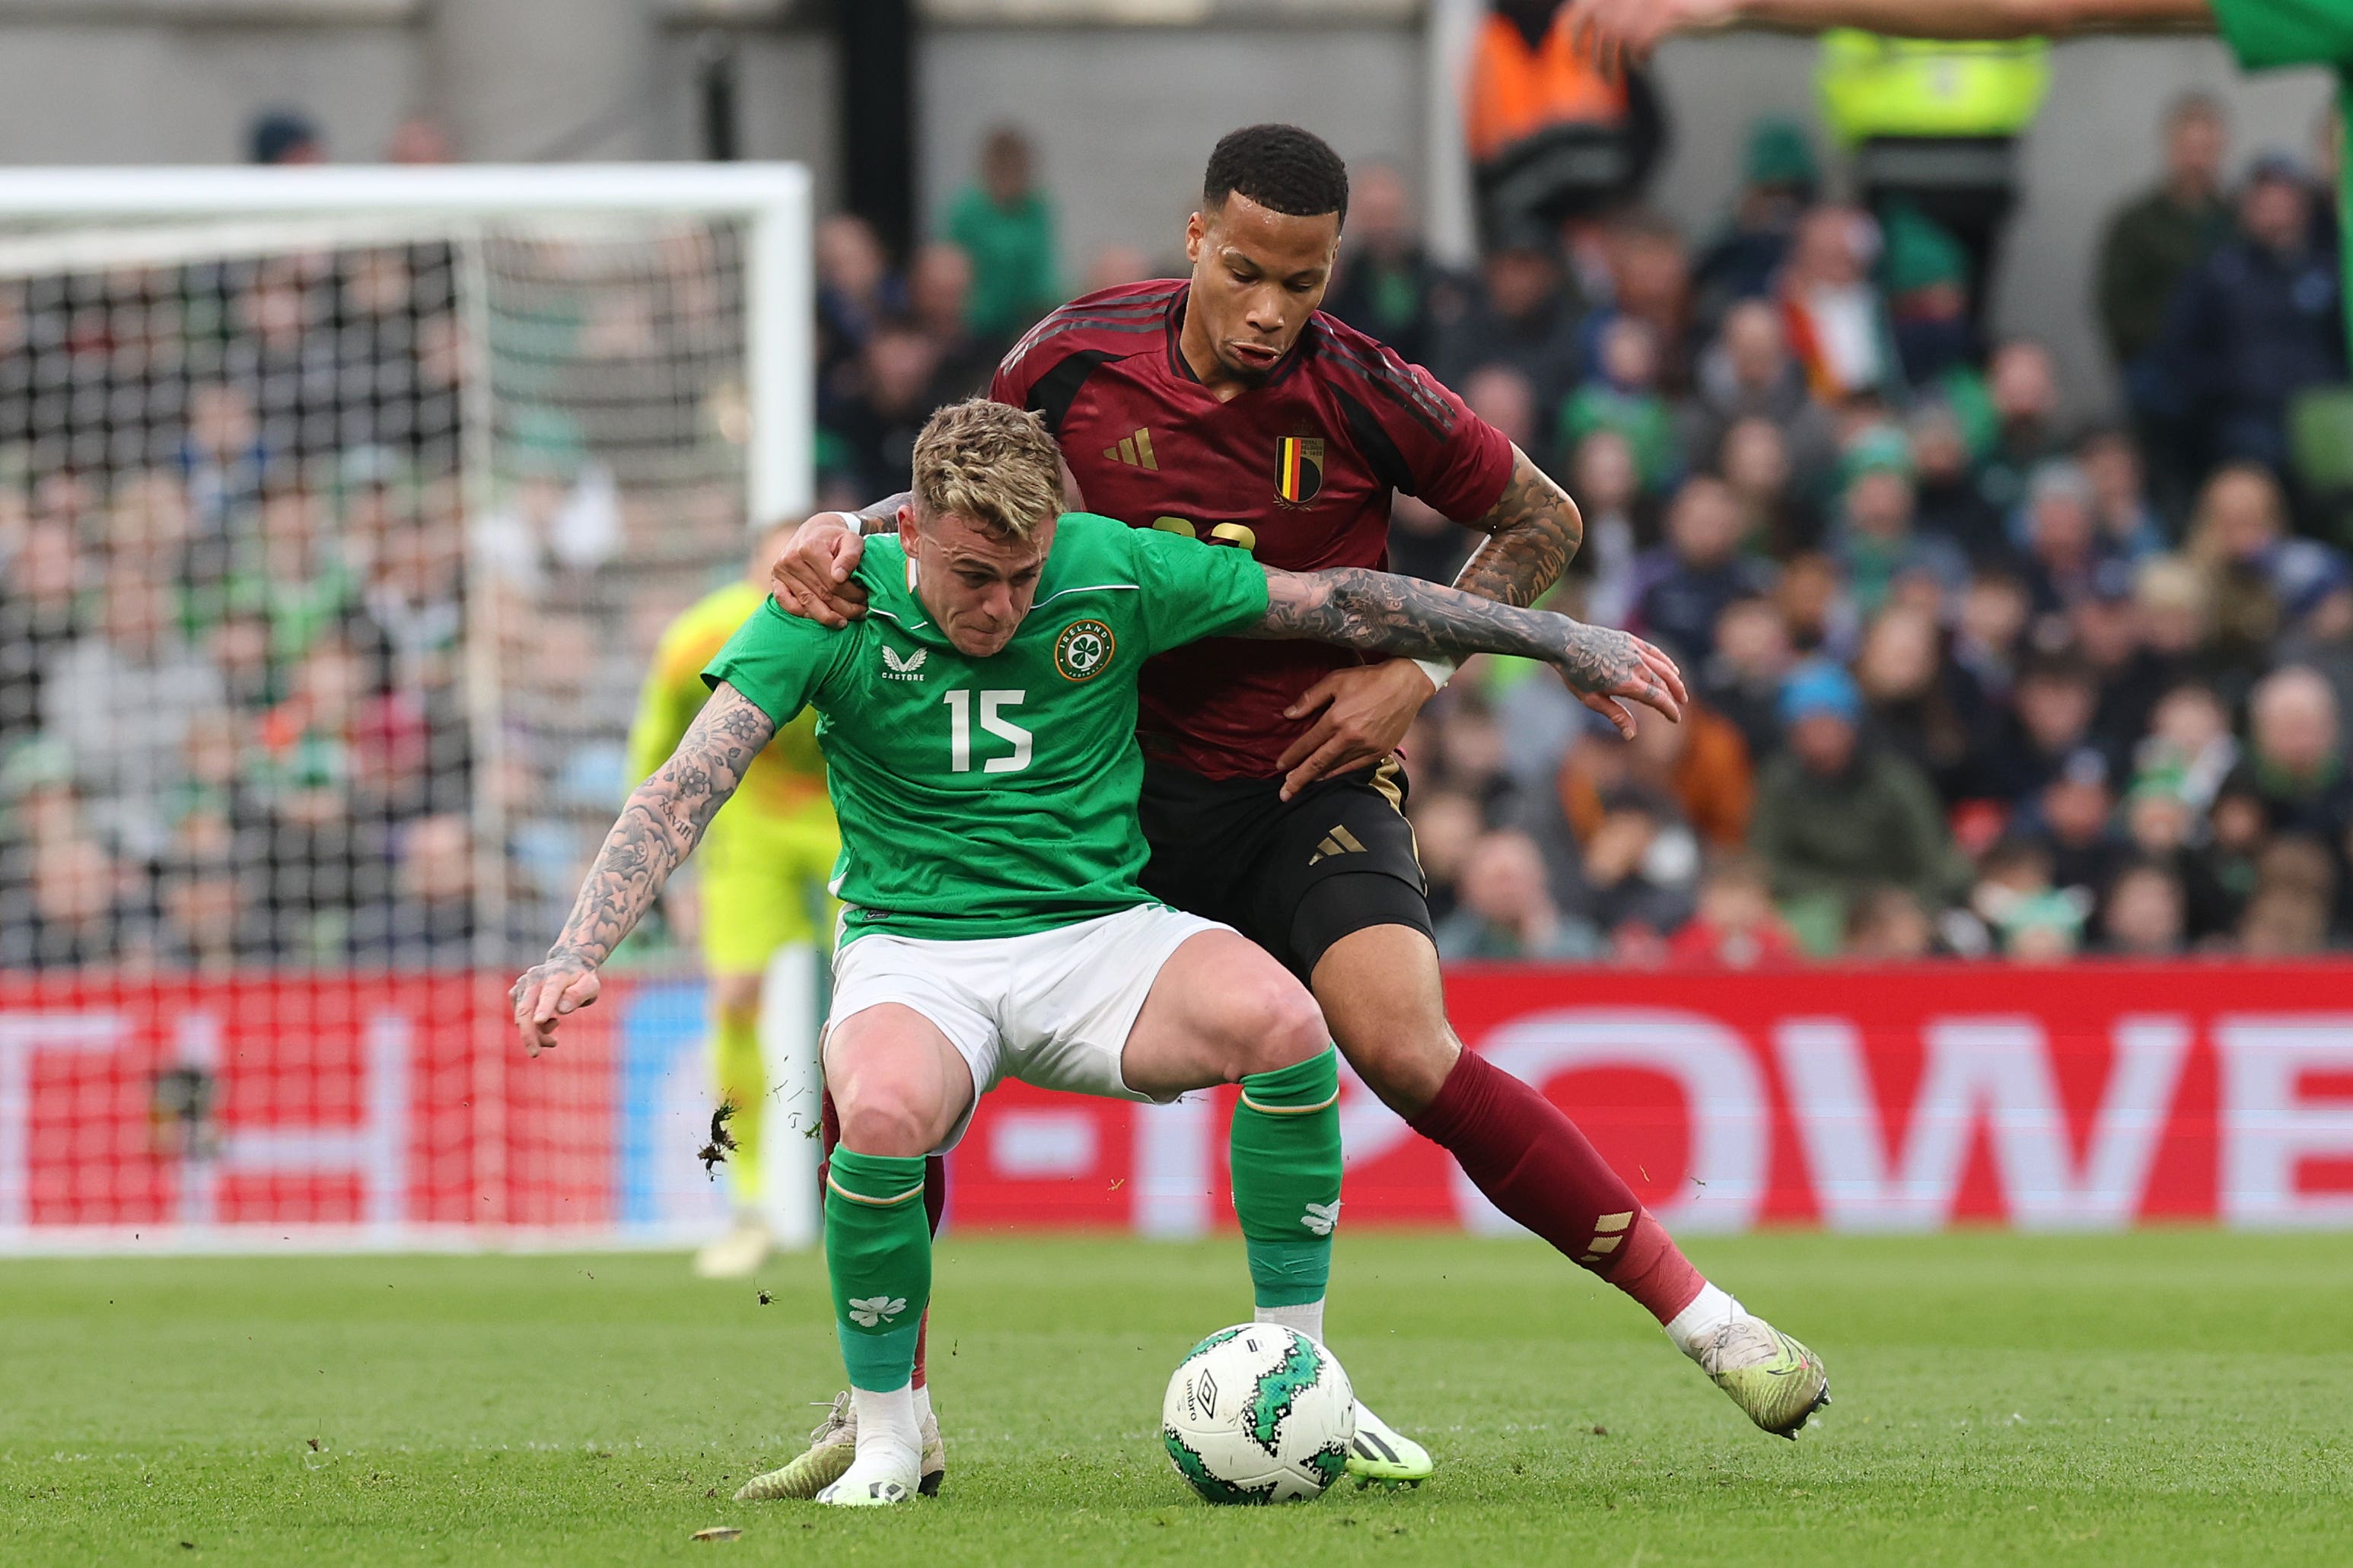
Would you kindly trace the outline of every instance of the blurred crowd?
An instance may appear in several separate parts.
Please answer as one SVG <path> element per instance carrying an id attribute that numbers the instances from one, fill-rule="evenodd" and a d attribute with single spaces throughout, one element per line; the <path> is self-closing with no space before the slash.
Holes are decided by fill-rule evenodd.
<path id="1" fill-rule="evenodd" d="M 2265 153 L 2232 179 L 2220 110 L 2191 96 L 2161 119 L 2163 179 L 2118 203 L 2086 292 L 2095 300 L 2124 395 L 2115 420 L 2083 424 L 2043 343 L 1989 335 L 1971 309 L 1970 258 L 1955 237 L 1903 205 L 1873 213 L 1831 199 L 1807 132 L 1783 121 L 1756 127 L 1738 196 L 1714 231 L 1687 235 L 1635 202 L 1543 230 L 1504 228 L 1471 271 L 1431 259 L 1397 172 L 1360 166 L 1330 310 L 1424 364 L 1562 482 L 1584 512 L 1585 543 L 1553 606 L 1648 637 L 1681 660 L 1697 700 L 1681 725 L 1650 721 L 1626 743 L 1531 667 L 1477 660 L 1430 706 L 1408 743 L 1414 821 L 1448 957 L 1747 963 L 1807 956 L 2297 954 L 2353 942 L 2353 788 L 2343 738 L 2353 710 L 2353 569 L 2343 552 L 2353 478 L 2337 414 L 2347 376 L 2330 172 Z M 1075 289 L 1183 270 L 1122 247 L 1067 287 L 1053 270 L 1052 207 L 1018 132 L 997 132 L 938 233 L 897 272 L 855 217 L 830 219 L 820 238 L 826 475 L 839 501 L 901 489 L 913 434 L 937 402 L 980 389 L 1011 335 Z M 1395 569 L 1443 581 L 1461 566 L 1476 537 L 1400 495 L 1390 545 Z"/>
<path id="2" fill-rule="evenodd" d="M 1636 202 L 1495 237 L 1475 268 L 1435 262 L 1395 171 L 1360 166 L 1330 309 L 1424 364 L 1562 482 L 1583 510 L 1585 541 L 1553 607 L 1640 632 L 1682 661 L 1696 700 L 1623 742 L 1534 666 L 1474 660 L 1426 710 L 1408 743 L 1414 823 L 1447 957 L 1746 964 L 1825 956 L 2306 953 L 2353 942 L 2353 609 L 2345 343 L 2327 172 L 2269 153 L 2235 170 L 2215 106 L 2190 98 L 2162 119 L 2165 177 L 2118 203 L 2088 290 L 2123 389 L 2115 419 L 2084 425 L 2044 344 L 1989 335 L 1977 318 L 1964 247 L 1922 215 L 1834 201 L 1806 132 L 1757 126 L 1736 202 L 1710 231 L 1686 234 Z M 679 457 L 741 406 L 708 376 L 683 396 L 676 433 L 612 429 L 616 364 L 723 363 L 724 312 L 697 296 L 709 258 L 658 261 L 640 321 L 524 295 L 515 363 L 596 362 L 570 405 L 539 375 L 499 429 L 510 479 L 471 541 L 522 642 L 476 658 L 457 388 L 462 346 L 447 248 L 412 247 L 0 285 L 0 967 L 480 962 L 486 908 L 543 937 L 612 797 L 628 686 L 664 616 L 741 562 L 723 474 L 679 475 Z M 1114 246 L 1063 275 L 1050 185 L 1027 139 L 1004 128 L 903 265 L 851 216 L 819 226 L 819 470 L 828 505 L 902 489 L 914 433 L 934 405 L 984 388 L 998 356 L 1039 313 L 1080 290 L 1182 271 L 1173 255 Z M 1401 495 L 1390 542 L 1394 568 L 1443 581 L 1477 540 Z M 315 156 L 298 120 L 257 124 L 256 157 Z M 649 489 L 617 453 L 643 442 L 673 489 Z M 529 668 L 530 701 L 469 688 Z M 488 777 L 483 740 L 531 766 Z M 480 842 L 486 801 L 509 826 L 505 846 Z"/>

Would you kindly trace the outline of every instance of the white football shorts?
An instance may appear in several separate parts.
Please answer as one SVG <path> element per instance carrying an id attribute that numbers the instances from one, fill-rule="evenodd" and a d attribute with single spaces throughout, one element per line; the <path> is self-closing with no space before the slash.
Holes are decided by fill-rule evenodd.
<path id="1" fill-rule="evenodd" d="M 937 1026 L 969 1065 L 976 1097 L 936 1152 L 944 1152 L 962 1140 L 979 1097 L 1007 1077 L 1041 1088 L 1138 1101 L 1154 1098 L 1128 1089 L 1120 1066 L 1124 1043 L 1160 970 L 1183 942 L 1202 931 L 1231 928 L 1164 906 L 1150 904 L 1024 936 L 968 940 L 919 939 L 871 931 L 837 951 L 828 1032 L 864 1010 L 889 1002 L 910 1007 Z"/>

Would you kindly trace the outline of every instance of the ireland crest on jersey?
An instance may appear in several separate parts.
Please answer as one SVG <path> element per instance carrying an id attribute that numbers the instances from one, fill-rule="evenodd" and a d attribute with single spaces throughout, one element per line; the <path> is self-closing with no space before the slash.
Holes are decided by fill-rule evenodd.
<path id="1" fill-rule="evenodd" d="M 1074 621 L 1064 627 L 1056 639 L 1053 655 L 1055 669 L 1063 679 L 1075 682 L 1091 679 L 1107 666 L 1116 648 L 1116 639 L 1110 626 L 1101 620 L 1087 618 Z"/>

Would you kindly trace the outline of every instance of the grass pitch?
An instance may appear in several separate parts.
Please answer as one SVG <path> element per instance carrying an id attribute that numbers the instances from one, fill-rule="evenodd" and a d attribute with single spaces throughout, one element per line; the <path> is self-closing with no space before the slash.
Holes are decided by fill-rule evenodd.
<path id="1" fill-rule="evenodd" d="M 672 1256 L 33 1261 L 0 1264 L 0 1560 L 14 1564 L 110 1561 L 923 1563 L 2352 1563 L 2353 1238 L 2161 1232 L 2095 1238 L 1768 1237 L 1698 1242 L 1694 1260 L 1827 1356 L 1837 1402 L 1794 1446 L 1755 1432 L 1634 1308 L 1532 1243 L 1351 1234 L 1340 1247 L 1332 1343 L 1377 1409 L 1430 1443 L 1440 1469 L 1418 1493 L 1335 1492 L 1289 1510 L 1217 1510 L 1192 1500 L 1160 1452 L 1155 1422 L 1164 1380 L 1196 1337 L 1248 1311 L 1240 1245 L 955 1238 L 941 1247 L 933 1370 L 951 1455 L 945 1496 L 878 1515 L 727 1500 L 745 1475 L 790 1456 L 839 1379 L 820 1266 L 788 1258 L 746 1284 L 699 1284 Z M 732 1544 L 692 1543 L 695 1530 L 740 1525 Z"/>

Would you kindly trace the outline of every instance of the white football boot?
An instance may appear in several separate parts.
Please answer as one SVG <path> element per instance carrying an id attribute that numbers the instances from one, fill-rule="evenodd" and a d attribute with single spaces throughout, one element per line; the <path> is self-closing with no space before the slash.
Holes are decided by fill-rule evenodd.
<path id="1" fill-rule="evenodd" d="M 1360 1487 L 1374 1485 L 1417 1487 L 1432 1474 L 1435 1466 L 1423 1446 L 1396 1431 L 1360 1401 L 1355 1405 L 1356 1434 L 1349 1448 L 1345 1472 L 1356 1478 Z"/>

